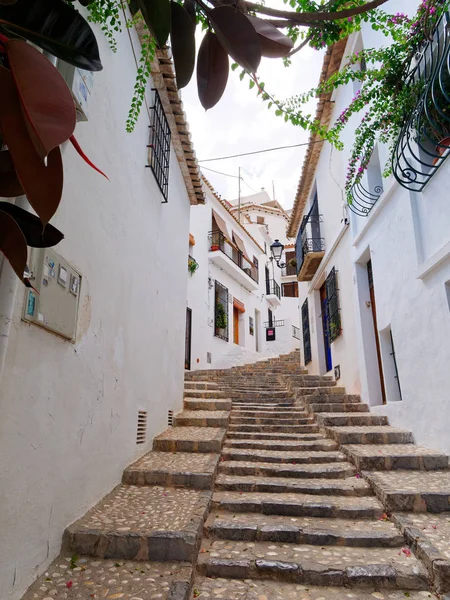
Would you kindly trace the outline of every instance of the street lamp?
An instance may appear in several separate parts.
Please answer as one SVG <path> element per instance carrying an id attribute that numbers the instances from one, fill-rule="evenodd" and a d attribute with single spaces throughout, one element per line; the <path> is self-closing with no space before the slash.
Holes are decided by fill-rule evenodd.
<path id="1" fill-rule="evenodd" d="M 280 262 L 284 248 L 284 245 L 278 240 L 280 239 L 275 239 L 274 243 L 270 246 L 271 254 L 272 254 L 271 258 L 272 262 L 274 259 L 278 267 L 282 269 L 286 267 L 286 263 Z"/>

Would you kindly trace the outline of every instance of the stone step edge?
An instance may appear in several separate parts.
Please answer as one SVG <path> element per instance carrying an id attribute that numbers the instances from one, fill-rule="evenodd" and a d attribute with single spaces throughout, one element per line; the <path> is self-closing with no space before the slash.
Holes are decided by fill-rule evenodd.
<path id="1" fill-rule="evenodd" d="M 201 553 L 197 566 L 197 571 L 203 575 L 210 577 L 238 579 L 252 579 L 279 580 L 309 585 L 330 586 L 356 588 L 366 587 L 370 585 L 379 586 L 385 589 L 429 590 L 429 583 L 425 573 L 413 573 L 403 572 L 387 564 L 361 565 L 349 566 L 342 568 L 325 567 L 319 564 L 307 564 L 259 559 L 233 560 L 210 558 Z"/>
<path id="2" fill-rule="evenodd" d="M 450 591 L 450 560 L 443 555 L 427 538 L 422 531 L 410 523 L 406 515 L 393 514 L 392 519 L 395 525 L 399 528 L 418 559 L 422 561 L 426 568 L 432 581 L 434 587 L 438 593 L 443 594 Z"/>

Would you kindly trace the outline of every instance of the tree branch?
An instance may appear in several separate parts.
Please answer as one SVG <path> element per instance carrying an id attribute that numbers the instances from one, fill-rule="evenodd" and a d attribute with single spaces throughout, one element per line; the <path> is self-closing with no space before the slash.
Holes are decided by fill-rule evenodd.
<path id="1" fill-rule="evenodd" d="M 298 47 L 291 50 L 287 57 L 288 58 L 292 57 L 294 55 L 302 49 L 308 44 L 311 39 L 312 35 L 308 35 L 305 39 Z"/>
<path id="2" fill-rule="evenodd" d="M 288 20 L 300 24 L 308 26 L 317 21 L 330 21 L 339 20 L 352 17 L 374 9 L 386 3 L 389 0 L 371 0 L 365 4 L 360 6 L 333 12 L 298 12 L 278 10 L 248 1 L 244 1 L 246 8 L 261 14 Z"/>

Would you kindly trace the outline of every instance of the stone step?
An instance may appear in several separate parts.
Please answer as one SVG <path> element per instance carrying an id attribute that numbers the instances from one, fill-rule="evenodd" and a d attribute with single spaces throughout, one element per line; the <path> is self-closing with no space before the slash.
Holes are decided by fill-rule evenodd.
<path id="1" fill-rule="evenodd" d="M 321 413 L 317 415 L 317 423 L 322 427 L 329 426 L 333 427 L 350 426 L 373 426 L 388 425 L 388 418 L 384 415 L 374 415 L 369 412 L 365 413 L 348 414 L 350 413 Z"/>
<path id="2" fill-rule="evenodd" d="M 318 426 L 314 424 L 302 425 L 296 425 L 288 424 L 286 425 L 264 425 L 264 431 L 267 432 L 302 433 L 315 433 L 319 431 Z M 230 432 L 257 432 L 261 431 L 261 425 L 257 424 L 230 424 L 228 430 Z"/>
<path id="3" fill-rule="evenodd" d="M 361 484 L 361 480 L 355 480 L 359 483 L 354 489 L 348 488 L 340 488 L 346 494 L 336 495 L 329 495 L 297 493 L 277 493 L 263 492 L 242 494 L 238 492 L 228 491 L 217 491 L 213 493 L 212 501 L 211 514 L 217 514 L 217 512 L 244 513 L 260 513 L 266 515 L 277 515 L 285 517 L 312 517 L 333 519 L 337 518 L 348 519 L 378 519 L 383 515 L 385 510 L 380 502 L 374 497 L 370 495 L 371 491 L 368 485 Z"/>
<path id="4" fill-rule="evenodd" d="M 298 418 L 291 417 L 275 416 L 270 417 L 256 416 L 237 416 L 236 414 L 232 413 L 230 417 L 230 424 L 243 424 L 276 425 L 290 426 L 293 425 L 303 425 L 312 424 L 315 422 L 311 416 L 296 417 Z"/>
<path id="5" fill-rule="evenodd" d="M 359 470 L 368 470 L 375 471 L 404 469 L 427 470 L 436 470 L 448 468 L 448 456 L 444 454 L 418 446 L 414 444 L 392 444 L 360 445 L 352 445 L 342 446 L 342 450 L 352 461 Z"/>
<path id="6" fill-rule="evenodd" d="M 323 376 L 304 374 L 302 375 L 292 375 L 288 378 L 290 383 L 300 382 L 301 383 L 307 381 L 316 381 L 331 382 L 331 384 L 336 384 L 336 381 L 330 376 Z"/>
<path id="7" fill-rule="evenodd" d="M 231 411 L 232 403 L 231 399 L 194 399 L 184 398 L 184 408 L 187 410 L 218 410 Z"/>
<path id="8" fill-rule="evenodd" d="M 268 542 L 244 542 L 238 541 L 204 540 L 196 569 L 204 576 L 219 578 L 275 580 L 325 586 L 337 586 L 353 588 L 372 586 L 384 589 L 415 590 L 428 590 L 429 586 L 426 570 L 416 558 L 395 548 L 378 548 L 328 547 L 326 553 L 318 546 L 299 544 L 280 544 Z"/>
<path id="9" fill-rule="evenodd" d="M 315 378 L 313 377 L 309 379 L 303 379 L 296 380 L 296 376 L 291 376 L 287 378 L 287 382 L 290 388 L 295 390 L 300 389 L 307 387 L 333 387 L 337 385 L 336 381 L 332 380 L 324 380 L 320 378 Z"/>
<path id="10" fill-rule="evenodd" d="M 310 386 L 306 387 L 295 387 L 291 390 L 297 395 L 304 396 L 316 396 L 341 395 L 345 395 L 345 388 L 336 386 Z"/>
<path id="11" fill-rule="evenodd" d="M 226 443 L 227 444 L 223 447 L 221 457 L 226 461 L 250 461 L 270 463 L 291 464 L 318 464 L 332 462 L 343 462 L 347 460 L 346 456 L 343 453 L 334 451 L 302 451 L 304 452 L 281 451 L 262 449 L 264 450 L 251 449 L 247 450 L 243 449 L 236 449 Z"/>
<path id="12" fill-rule="evenodd" d="M 173 425 L 177 427 L 180 426 L 207 427 L 227 427 L 229 419 L 229 412 L 227 411 L 198 410 L 192 411 L 184 410 L 173 417 Z"/>
<path id="13" fill-rule="evenodd" d="M 297 410 L 296 406 L 292 398 L 289 402 L 283 403 L 272 403 L 268 402 L 263 404 L 233 401 L 232 405 L 233 409 L 243 410 L 248 411 L 256 412 L 263 411 L 269 411 L 276 412 L 279 410 L 287 411 L 288 410 Z"/>
<path id="14" fill-rule="evenodd" d="M 231 439 L 260 440 L 309 440 L 327 439 L 321 432 L 310 433 L 296 433 L 274 432 L 263 432 L 256 430 L 252 432 L 244 431 L 229 431 L 227 436 Z"/>
<path id="15" fill-rule="evenodd" d="M 156 486 L 135 486 L 121 485 L 114 490 L 84 516 L 66 530 L 64 541 L 74 554 L 126 560 L 157 561 L 181 561 L 192 562 L 197 555 L 204 520 L 206 517 L 212 492 Z"/>
<path id="16" fill-rule="evenodd" d="M 114 560 L 110 559 L 106 560 L 80 556 L 75 562 L 76 566 L 72 567 L 74 558 L 63 554 L 53 561 L 47 568 L 44 574 L 36 580 L 21 600 L 60 600 L 67 598 L 84 600 L 99 599 L 136 599 L 148 600 L 152 598 L 161 598 L 165 600 L 189 600 L 192 577 L 192 565 L 184 562 L 151 562 Z"/>
<path id="17" fill-rule="evenodd" d="M 413 443 L 413 436 L 410 431 L 387 426 L 374 426 L 372 427 L 356 426 L 350 427 L 325 427 L 326 434 L 340 444 L 406 444 Z"/>
<path id="18" fill-rule="evenodd" d="M 153 485 L 177 487 L 184 487 L 198 489 L 212 489 L 220 456 L 219 454 L 185 453 L 149 452 L 127 468 L 123 472 L 122 483 L 132 485 Z"/>
<path id="19" fill-rule="evenodd" d="M 289 464 L 277 463 L 233 461 L 221 460 L 219 468 L 219 475 L 267 477 L 302 479 L 334 479 L 350 477 L 354 476 L 356 472 L 355 468 L 349 462 L 333 463 L 311 464 Z"/>
<path id="20" fill-rule="evenodd" d="M 332 404 L 336 403 L 341 404 L 360 404 L 361 402 L 358 396 L 352 396 L 341 393 L 336 394 L 316 394 L 306 395 L 296 394 L 296 399 L 302 401 L 308 406 L 314 404 L 314 405 L 321 404 Z"/>
<path id="21" fill-rule="evenodd" d="M 294 410 L 254 410 L 238 408 L 234 405 L 231 412 L 231 418 L 238 417 L 247 417 L 272 418 L 276 416 L 282 419 L 293 419 L 311 417 L 306 411 Z"/>
<path id="22" fill-rule="evenodd" d="M 380 592 L 378 587 L 369 587 L 365 589 L 358 589 L 357 595 L 350 593 L 348 589 L 335 587 L 322 587 L 309 585 L 302 585 L 298 583 L 283 583 L 279 581 L 274 581 L 223 579 L 217 579 L 200 576 L 195 579 L 195 586 L 197 597 L 201 600 L 205 598 L 222 598 L 226 600 L 347 600 L 351 599 L 362 600 L 405 600 L 405 592 L 392 590 Z M 424 592 L 409 591 L 407 597 L 411 600 L 438 600 L 438 597 L 430 592 L 424 596 Z"/>
<path id="23" fill-rule="evenodd" d="M 450 469 L 432 471 L 404 471 L 400 470 L 392 471 L 364 473 L 365 478 L 369 481 L 377 496 L 389 512 L 402 511 L 438 513 L 450 512 Z"/>
<path id="24" fill-rule="evenodd" d="M 194 398 L 203 398 L 207 399 L 224 398 L 230 398 L 230 396 L 223 391 L 219 389 L 202 390 L 194 389 L 185 390 L 184 396 L 189 399 Z"/>
<path id="25" fill-rule="evenodd" d="M 195 389 L 202 390 L 213 389 L 217 389 L 217 383 L 209 381 L 185 381 L 184 386 L 185 390 L 190 390 Z"/>
<path id="26" fill-rule="evenodd" d="M 212 513 L 205 523 L 204 530 L 206 537 L 238 541 L 256 541 L 327 546 L 374 547 L 401 547 L 404 543 L 404 538 L 392 522 L 366 519 L 353 521 L 350 528 L 348 519 L 335 519 L 311 517 L 291 517 L 272 515 L 264 515 L 253 513 Z"/>
<path id="27" fill-rule="evenodd" d="M 221 448 L 226 435 L 226 429 L 219 428 L 199 427 L 170 427 L 161 434 L 155 437 L 153 441 L 153 450 L 167 452 L 190 452 L 213 453 L 220 453 Z"/>
<path id="28" fill-rule="evenodd" d="M 284 494 L 295 493 L 313 495 L 367 495 L 373 493 L 369 485 L 364 481 L 355 477 L 332 479 L 305 479 L 281 477 L 266 477 L 219 474 L 215 483 L 215 490 L 220 491 L 251 492 L 263 492 L 279 494 Z"/>
<path id="29" fill-rule="evenodd" d="M 260 396 L 256 397 L 253 395 L 248 395 L 244 394 L 240 395 L 235 395 L 231 390 L 229 395 L 233 401 L 233 406 L 239 403 L 236 401 L 243 400 L 246 405 L 256 404 L 259 405 L 270 404 L 274 403 L 274 396 L 268 396 L 264 398 Z M 289 406 L 294 404 L 294 400 L 293 397 L 281 397 L 276 400 L 276 403 L 280 406 Z"/>
<path id="30" fill-rule="evenodd" d="M 247 391 L 238 391 L 230 387 L 226 389 L 228 394 L 233 400 L 238 399 L 243 399 L 247 402 L 256 401 L 263 403 L 266 401 L 286 401 L 293 398 L 291 394 L 285 390 L 278 392 L 277 391 L 257 392 L 249 390 Z"/>
<path id="31" fill-rule="evenodd" d="M 369 408 L 367 404 L 359 403 L 344 403 L 336 402 L 334 403 L 312 403 L 308 405 L 310 412 L 315 413 L 348 413 L 369 412 Z"/>
<path id="32" fill-rule="evenodd" d="M 228 446 L 235 448 L 276 450 L 289 451 L 318 450 L 337 449 L 338 445 L 334 441 L 325 439 L 319 434 L 309 434 L 308 436 L 286 437 L 274 439 L 266 439 L 263 434 L 252 434 L 253 438 L 241 437 L 245 434 L 236 434 L 237 438 L 228 434 L 226 442 Z"/>

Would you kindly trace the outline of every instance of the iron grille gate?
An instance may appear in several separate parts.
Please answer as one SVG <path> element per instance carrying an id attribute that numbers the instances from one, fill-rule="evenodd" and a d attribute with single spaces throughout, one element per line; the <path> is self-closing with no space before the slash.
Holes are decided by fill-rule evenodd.
<path id="1" fill-rule="evenodd" d="M 214 317 L 215 321 L 214 326 L 214 335 L 228 342 L 229 340 L 229 327 L 228 304 L 228 300 L 229 296 L 228 289 L 217 281 L 215 281 L 215 313 Z M 225 328 L 221 326 L 225 324 Z"/>
<path id="2" fill-rule="evenodd" d="M 156 89 L 152 89 L 154 96 L 154 103 L 151 108 L 150 137 L 148 148 L 150 149 L 148 155 L 149 163 L 147 166 L 151 168 L 163 196 L 165 204 L 168 200 L 169 174 L 170 152 L 171 134 L 170 130 L 159 95 Z"/>
<path id="3" fill-rule="evenodd" d="M 309 318 L 308 299 L 306 299 L 302 306 L 301 312 L 302 314 L 302 327 L 303 337 L 304 359 L 305 365 L 309 364 L 312 361 L 311 350 L 310 327 L 309 322 Z"/>
<path id="4" fill-rule="evenodd" d="M 333 266 L 326 280 L 327 316 L 328 337 L 331 344 L 341 333 L 341 323 L 339 307 L 339 303 L 336 271 Z"/>

